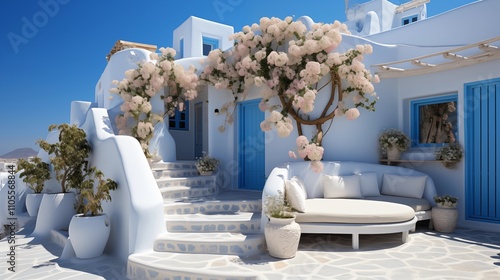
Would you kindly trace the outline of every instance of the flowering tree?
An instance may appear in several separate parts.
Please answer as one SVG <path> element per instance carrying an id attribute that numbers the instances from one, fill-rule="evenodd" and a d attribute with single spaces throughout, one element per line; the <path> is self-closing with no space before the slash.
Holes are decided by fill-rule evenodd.
<path id="1" fill-rule="evenodd" d="M 337 116 L 345 116 L 352 121 L 360 115 L 358 108 L 373 110 L 377 99 L 372 82 L 378 82 L 378 77 L 371 75 L 362 62 L 364 54 L 369 54 L 373 51 L 370 45 L 360 45 L 343 53 L 333 52 L 342 40 L 342 33 L 348 33 L 347 27 L 337 21 L 332 24 L 315 23 L 309 31 L 301 21 L 293 21 L 290 16 L 283 20 L 276 18 L 262 18 L 259 23 L 244 27 L 242 31 L 229 38 L 235 41 L 233 48 L 226 51 L 214 50 L 208 55 L 205 68 L 201 75 L 200 79 L 220 89 L 230 89 L 234 97 L 221 108 L 221 112 L 226 114 L 226 124 L 233 122 L 234 104 L 245 99 L 250 85 L 260 86 L 262 97 L 259 107 L 263 111 L 270 110 L 268 118 L 261 123 L 261 129 L 266 132 L 274 128 L 281 137 L 288 137 L 293 129 L 293 119 L 297 124 L 298 135 L 297 142 L 300 157 L 311 159 L 316 172 L 322 170 L 321 160 L 324 150 L 321 144 L 324 135 L 323 124 Z M 317 95 L 327 84 L 331 84 L 330 96 L 319 116 L 310 116 L 314 109 Z M 303 135 L 302 125 L 314 125 L 317 131 L 310 141 Z M 319 83 L 325 76 L 331 78 L 325 83 Z M 296 157 L 294 152 L 290 152 L 291 157 Z M 225 130 L 223 125 L 218 130 Z"/>
<path id="2" fill-rule="evenodd" d="M 163 116 L 153 113 L 150 101 L 164 86 L 168 90 L 162 98 L 165 106 L 165 115 L 174 116 L 176 107 L 182 112 L 184 109 L 184 101 L 191 100 L 197 97 L 198 76 L 196 75 L 194 67 L 190 67 L 187 71 L 180 65 L 174 63 L 175 50 L 168 48 L 160 48 L 161 54 L 151 53 L 151 62 L 141 62 L 136 69 L 130 69 L 125 72 L 125 78 L 121 81 L 112 81 L 117 87 L 110 90 L 111 93 L 119 94 L 123 101 L 121 108 L 122 114 L 117 115 L 115 121 L 120 134 L 133 136 L 139 141 L 146 156 L 150 156 L 148 150 L 149 142 L 153 135 L 153 128 L 156 123 L 163 121 Z"/>

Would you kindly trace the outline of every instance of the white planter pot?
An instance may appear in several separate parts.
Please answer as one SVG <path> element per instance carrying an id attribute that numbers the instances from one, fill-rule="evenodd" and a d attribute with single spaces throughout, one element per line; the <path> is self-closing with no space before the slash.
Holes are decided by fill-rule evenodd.
<path id="1" fill-rule="evenodd" d="M 39 193 L 34 193 L 30 194 L 27 194 L 26 199 L 26 205 L 27 211 L 30 217 L 34 217 L 38 214 L 42 199 L 44 195 L 45 194 Z"/>
<path id="2" fill-rule="evenodd" d="M 72 217 L 76 212 L 74 208 L 76 201 L 76 197 L 74 193 L 70 192 L 71 193 L 44 194 L 41 202 L 33 235 L 35 236 L 44 237 L 49 236 L 52 229 L 67 229 Z"/>
<path id="3" fill-rule="evenodd" d="M 431 216 L 432 216 L 433 225 L 436 231 L 447 233 L 451 233 L 455 230 L 458 217 L 458 211 L 456 208 L 442 207 L 433 207 Z"/>
<path id="4" fill-rule="evenodd" d="M 387 158 L 390 160 L 398 160 L 400 159 L 401 151 L 398 149 L 394 147 L 389 147 L 391 148 L 387 148 Z"/>
<path id="5" fill-rule="evenodd" d="M 83 216 L 83 214 L 76 214 L 71 220 L 69 227 L 69 235 L 71 244 L 77 257 L 83 259 L 94 258 L 100 256 L 103 252 L 108 240 L 110 232 L 110 222 L 108 217 L 105 213 L 97 216 Z"/>
<path id="6" fill-rule="evenodd" d="M 295 222 L 295 218 L 290 218 L 284 219 L 271 217 L 269 222 L 265 225 L 265 235 L 268 251 L 271 256 L 278 258 L 291 258 L 295 257 L 298 247 L 300 239 L 301 232 L 299 224 Z"/>

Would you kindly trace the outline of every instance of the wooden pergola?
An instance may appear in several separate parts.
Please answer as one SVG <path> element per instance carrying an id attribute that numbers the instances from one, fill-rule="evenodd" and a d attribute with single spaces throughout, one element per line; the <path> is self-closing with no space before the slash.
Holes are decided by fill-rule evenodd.
<path id="1" fill-rule="evenodd" d="M 106 57 L 107 61 L 109 61 L 109 60 L 113 54 L 119 51 L 130 48 L 140 48 L 148 50 L 152 52 L 154 52 L 157 50 L 157 46 L 155 45 L 146 44 L 142 43 L 132 42 L 122 40 L 118 40 L 114 45 L 109 53 Z"/>
<path id="2" fill-rule="evenodd" d="M 405 77 L 425 74 L 455 69 L 475 64 L 486 62 L 500 58 L 500 36 L 491 39 L 444 51 L 404 60 L 371 65 L 378 68 L 376 72 L 380 78 L 392 78 Z"/>

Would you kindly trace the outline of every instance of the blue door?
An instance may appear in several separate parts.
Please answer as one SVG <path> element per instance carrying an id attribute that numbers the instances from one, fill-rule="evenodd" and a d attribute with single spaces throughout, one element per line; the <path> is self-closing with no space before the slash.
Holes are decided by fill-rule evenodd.
<path id="1" fill-rule="evenodd" d="M 264 113 L 258 108 L 259 100 L 251 100 L 240 103 L 238 108 L 239 124 L 238 148 L 239 176 L 239 189 L 258 190 L 262 190 L 265 182 L 265 137 L 264 133 L 260 128 L 260 124 L 264 119 Z"/>
<path id="2" fill-rule="evenodd" d="M 466 175 L 466 214 L 468 219 L 476 220 L 487 222 L 500 223 L 500 181 L 495 178 L 500 171 L 500 79 L 496 79 L 481 82 L 466 84 L 464 92 L 465 96 L 465 102 L 464 106 L 465 114 L 465 123 L 466 147 L 465 151 Z"/>
<path id="3" fill-rule="evenodd" d="M 199 102 L 195 104 L 195 132 L 194 130 L 195 138 L 195 156 L 196 158 L 204 156 L 203 155 L 203 121 L 204 117 L 203 116 L 203 102 Z"/>

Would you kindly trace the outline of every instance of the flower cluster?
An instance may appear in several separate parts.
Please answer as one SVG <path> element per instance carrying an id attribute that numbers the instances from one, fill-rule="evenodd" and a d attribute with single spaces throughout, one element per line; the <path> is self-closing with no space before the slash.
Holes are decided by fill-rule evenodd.
<path id="1" fill-rule="evenodd" d="M 269 131 L 274 127 L 280 137 L 285 137 L 289 136 L 289 135 L 293 129 L 293 126 L 292 121 L 290 118 L 283 116 L 280 112 L 276 111 L 272 111 L 269 117 L 263 121 L 261 122 L 260 126 L 263 132 L 264 131 Z"/>
<path id="2" fill-rule="evenodd" d="M 139 63 L 138 68 L 125 71 L 125 78 L 121 81 L 112 81 L 117 87 L 110 90 L 111 93 L 118 94 L 123 101 L 121 108 L 122 114 L 116 116 L 115 122 L 120 134 L 133 136 L 139 141 L 144 152 L 148 155 L 148 148 L 149 142 L 152 137 L 155 123 L 163 121 L 163 116 L 153 113 L 150 101 L 162 88 L 167 87 L 168 89 L 163 99 L 166 113 L 171 116 L 175 114 L 175 109 L 183 110 L 184 102 L 196 98 L 197 94 L 198 78 L 193 67 L 186 70 L 180 65 L 174 63 L 175 50 L 168 48 L 160 48 L 161 54 L 151 53 L 149 58 L 153 61 Z"/>
<path id="3" fill-rule="evenodd" d="M 458 198 L 447 195 L 443 196 L 436 196 L 435 195 L 434 200 L 438 205 L 448 207 L 454 208 L 458 202 Z"/>
<path id="4" fill-rule="evenodd" d="M 457 143 L 454 143 L 447 145 L 440 148 L 436 151 L 436 160 L 451 161 L 458 161 L 462 159 L 463 155 L 463 151 L 461 146 Z"/>
<path id="5" fill-rule="evenodd" d="M 383 151 L 387 151 L 388 148 L 394 147 L 401 151 L 404 151 L 408 149 L 410 144 L 410 139 L 402 132 L 396 129 L 390 129 L 381 133 L 379 140 L 380 147 L 381 147 Z"/>
<path id="6" fill-rule="evenodd" d="M 208 154 L 204 154 L 202 157 L 198 158 L 197 163 L 196 161 L 195 165 L 200 172 L 206 172 L 213 171 L 217 168 L 219 164 L 219 160 L 216 159 L 207 155 Z"/>
<path id="7" fill-rule="evenodd" d="M 344 115 L 351 120 L 356 119 L 360 114 L 358 107 L 373 110 L 377 99 L 372 82 L 379 82 L 378 76 L 371 75 L 362 62 L 364 55 L 372 52 L 371 45 L 360 45 L 343 53 L 333 51 L 341 42 L 343 33 L 348 33 L 347 27 L 336 20 L 333 24 L 316 23 L 312 25 L 309 31 L 301 21 L 293 21 L 291 17 L 281 19 L 263 17 L 258 24 L 243 27 L 242 31 L 234 34 L 230 39 L 235 41 L 233 48 L 227 51 L 213 50 L 207 57 L 204 70 L 200 76 L 201 80 L 218 88 L 231 90 L 233 96 L 220 113 L 226 113 L 226 123 L 232 122 L 233 111 L 226 110 L 246 98 L 248 89 L 254 85 L 260 87 L 261 102 L 258 107 L 263 111 L 270 111 L 269 117 L 260 125 L 264 132 L 275 128 L 279 136 L 288 137 L 293 129 L 292 118 L 297 121 L 306 120 L 308 125 L 315 121 L 310 115 L 315 108 L 316 97 L 325 86 L 332 83 L 332 96 L 326 104 L 322 115 L 318 119 L 319 125 L 315 124 L 319 131 L 325 121 L 334 117 Z M 319 81 L 326 76 L 331 78 L 329 82 L 324 83 Z M 338 100 L 336 107 L 328 110 L 335 99 Z M 339 98 L 333 98 L 336 89 Z M 340 86 L 342 82 L 347 83 L 345 87 Z M 282 105 L 275 105 L 277 100 Z"/>
<path id="8" fill-rule="evenodd" d="M 278 190 L 278 195 L 272 196 L 266 195 L 263 208 L 264 212 L 268 217 L 279 218 L 294 218 L 295 214 L 293 213 L 292 208 L 286 201 L 284 193 L 280 190 Z"/>
<path id="9" fill-rule="evenodd" d="M 306 159 L 311 161 L 311 167 L 314 171 L 320 173 L 323 169 L 323 165 L 321 161 L 323 157 L 324 152 L 324 148 L 318 144 L 314 141 L 318 139 L 316 135 L 310 142 L 305 136 L 301 135 L 296 139 L 296 143 L 298 148 L 298 154 L 300 158 Z M 296 154 L 292 151 L 289 151 L 289 156 L 293 158 L 297 158 Z"/>

